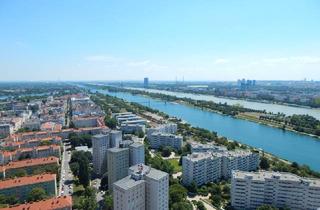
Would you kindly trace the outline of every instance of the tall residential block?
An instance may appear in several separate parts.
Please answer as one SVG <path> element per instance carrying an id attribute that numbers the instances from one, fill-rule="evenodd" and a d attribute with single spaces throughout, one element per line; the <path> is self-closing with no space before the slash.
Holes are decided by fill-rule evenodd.
<path id="1" fill-rule="evenodd" d="M 164 124 L 154 128 L 148 128 L 147 131 L 147 137 L 150 138 L 151 134 L 157 132 L 164 133 L 175 134 L 177 131 L 178 127 L 176 123 L 166 123 L 168 124 Z"/>
<path id="2" fill-rule="evenodd" d="M 139 164 L 144 164 L 145 162 L 145 149 L 144 144 L 136 142 L 134 143 L 133 143 L 129 146 L 130 158 L 129 156 L 130 166 L 131 166 Z"/>
<path id="3" fill-rule="evenodd" d="M 194 180 L 198 186 L 205 184 L 209 182 L 213 182 L 222 179 L 226 179 L 230 178 L 233 170 L 237 170 L 250 171 L 258 169 L 260 159 L 259 154 L 254 152 L 248 151 L 239 150 L 239 151 L 212 152 L 198 153 L 193 153 L 189 155 L 183 157 L 182 162 L 182 174 L 183 184 L 187 186 L 191 184 Z"/>
<path id="4" fill-rule="evenodd" d="M 312 210 L 320 208 L 320 179 L 303 178 L 290 173 L 284 173 L 264 171 L 252 172 L 235 171 L 232 173 L 231 184 L 231 203 L 234 209 L 240 210 L 245 209 L 254 209 L 265 204 L 280 208 L 286 207 L 290 209 L 299 210 Z"/>
<path id="5" fill-rule="evenodd" d="M 113 188 L 114 205 L 114 209 L 118 209 L 127 210 L 131 209 L 140 210 L 169 210 L 169 175 L 166 173 L 152 168 L 148 166 L 142 164 L 138 164 L 129 168 L 129 176 L 126 177 L 114 183 Z"/>
<path id="6" fill-rule="evenodd" d="M 107 150 L 107 157 L 108 185 L 110 190 L 112 190 L 112 184 L 118 180 L 123 178 L 127 176 L 128 175 L 129 161 L 129 149 L 127 148 L 112 148 Z"/>
<path id="7" fill-rule="evenodd" d="M 99 134 L 92 137 L 92 144 L 93 164 L 93 169 L 96 174 L 101 175 L 106 172 L 107 167 L 106 162 L 106 153 L 108 148 L 109 150 L 110 146 L 110 135 L 108 134 Z"/>
<path id="8" fill-rule="evenodd" d="M 182 148 L 183 141 L 183 137 L 179 135 L 177 135 L 166 133 L 155 132 L 151 134 L 149 139 L 150 147 L 153 149 L 159 149 L 161 146 L 166 147 L 164 146 L 169 146 L 177 150 L 178 150 Z"/>
<path id="9" fill-rule="evenodd" d="M 122 141 L 122 132 L 117 130 L 112 130 L 110 133 L 110 146 L 111 148 L 115 147 L 119 147 L 119 146 Z"/>

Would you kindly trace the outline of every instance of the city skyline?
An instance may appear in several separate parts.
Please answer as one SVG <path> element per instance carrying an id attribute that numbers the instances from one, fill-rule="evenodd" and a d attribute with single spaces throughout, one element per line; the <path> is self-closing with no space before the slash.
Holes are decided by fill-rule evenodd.
<path id="1" fill-rule="evenodd" d="M 192 80 L 225 81 L 246 78 L 261 80 L 320 80 L 320 39 L 319 14 L 320 3 L 316 1 L 272 1 L 258 2 L 249 0 L 240 2 L 234 1 L 227 2 L 209 1 L 170 1 L 152 2 L 144 0 L 136 2 L 98 1 L 93 2 L 79 1 L 39 1 L 33 0 L 26 2 L 13 0 L 0 2 L 0 25 L 3 31 L 0 35 L 0 81 L 12 81 L 117 80 L 141 80 L 145 77 L 160 81 L 165 80 L 174 81 L 175 79 L 188 81 Z"/>

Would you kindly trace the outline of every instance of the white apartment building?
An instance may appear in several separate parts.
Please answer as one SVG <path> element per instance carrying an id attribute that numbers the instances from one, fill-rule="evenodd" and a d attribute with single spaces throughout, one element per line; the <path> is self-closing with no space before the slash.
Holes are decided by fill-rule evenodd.
<path id="1" fill-rule="evenodd" d="M 177 131 L 177 124 L 173 123 L 166 123 L 168 124 L 164 124 L 159 126 L 155 128 L 151 128 L 147 129 L 147 137 L 150 138 L 152 133 L 158 132 L 162 133 L 166 133 L 175 134 Z"/>
<path id="2" fill-rule="evenodd" d="M 195 153 L 208 152 L 223 152 L 227 151 L 227 148 L 223 146 L 219 146 L 211 144 L 203 144 L 196 142 L 192 142 L 190 143 L 191 149 L 191 153 Z"/>
<path id="3" fill-rule="evenodd" d="M 178 150 L 181 149 L 183 142 L 183 137 L 179 135 L 175 135 L 167 133 L 165 133 L 155 132 L 151 134 L 149 139 L 150 147 L 153 149 L 158 149 L 162 146 L 169 146 L 173 148 Z"/>
<path id="4" fill-rule="evenodd" d="M 217 157 L 214 157 L 211 153 L 207 152 L 205 153 L 193 153 L 190 155 L 183 157 L 182 162 L 183 169 L 182 174 L 183 185 L 189 186 L 193 181 L 199 186 L 210 182 L 214 182 L 217 181 L 221 179 L 221 159 Z"/>
<path id="5" fill-rule="evenodd" d="M 128 175 L 129 161 L 129 149 L 127 148 L 112 148 L 107 150 L 107 164 L 108 178 L 108 182 L 109 190 L 112 190 L 113 183 L 127 176 Z"/>
<path id="6" fill-rule="evenodd" d="M 112 130 L 110 133 L 110 146 L 111 148 L 115 147 L 119 147 L 119 146 L 122 141 L 122 132 L 117 130 Z"/>
<path id="7" fill-rule="evenodd" d="M 249 171 L 256 170 L 259 165 L 259 154 L 254 152 L 246 151 L 239 151 L 213 152 L 197 153 L 193 153 L 189 155 L 183 157 L 182 162 L 182 177 L 184 185 L 189 186 L 194 180 L 198 186 L 205 184 L 209 182 L 213 182 L 222 179 L 226 179 L 230 178 L 233 170 L 238 170 Z"/>
<path id="8" fill-rule="evenodd" d="M 108 148 L 109 150 L 110 146 L 110 137 L 109 133 L 107 134 L 102 134 L 94 135 L 92 138 L 92 145 L 93 165 L 93 170 L 95 174 L 102 175 L 106 170 L 106 153 Z"/>
<path id="9" fill-rule="evenodd" d="M 145 162 L 145 148 L 143 144 L 141 143 L 135 142 L 130 145 L 129 148 L 130 158 L 129 156 L 130 166 L 131 166 L 139 164 L 144 164 Z"/>
<path id="10" fill-rule="evenodd" d="M 266 204 L 274 206 L 278 208 L 288 207 L 288 208 L 296 210 L 315 210 L 320 208 L 320 179 L 303 178 L 290 173 L 284 173 L 264 171 L 252 172 L 235 171 L 232 173 L 231 184 L 231 203 L 234 208 L 239 210 L 254 209 L 262 205 Z"/>
<path id="11" fill-rule="evenodd" d="M 113 187 L 114 209 L 129 210 L 169 210 L 169 175 L 166 173 L 152 168 L 148 166 L 142 164 L 138 164 L 129 168 L 129 176 L 126 177 L 114 183 Z"/>

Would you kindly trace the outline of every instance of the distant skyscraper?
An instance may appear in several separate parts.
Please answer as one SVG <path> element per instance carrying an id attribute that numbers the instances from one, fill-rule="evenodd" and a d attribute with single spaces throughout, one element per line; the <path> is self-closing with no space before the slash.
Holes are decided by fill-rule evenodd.
<path id="1" fill-rule="evenodd" d="M 148 88 L 149 84 L 149 79 L 150 78 L 146 77 L 144 79 L 144 87 L 147 88 Z"/>

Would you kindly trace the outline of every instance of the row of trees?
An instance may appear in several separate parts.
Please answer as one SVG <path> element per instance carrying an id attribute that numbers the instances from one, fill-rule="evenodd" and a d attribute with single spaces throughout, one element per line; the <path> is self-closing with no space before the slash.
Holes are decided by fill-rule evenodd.
<path id="1" fill-rule="evenodd" d="M 80 184 L 84 186 L 85 188 L 89 186 L 90 181 L 90 177 L 91 171 L 89 165 L 89 160 L 92 159 L 92 156 L 90 152 L 76 151 L 74 151 L 71 156 L 71 160 L 69 164 L 70 164 L 70 168 L 74 176 L 78 178 Z"/>

